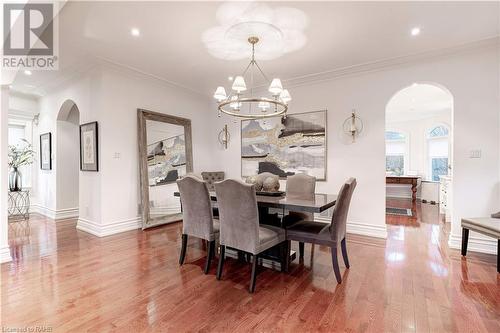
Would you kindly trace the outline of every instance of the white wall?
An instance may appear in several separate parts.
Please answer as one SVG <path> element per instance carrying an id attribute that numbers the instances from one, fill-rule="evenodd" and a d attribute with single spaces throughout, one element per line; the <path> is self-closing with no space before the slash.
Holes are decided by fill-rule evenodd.
<path id="1" fill-rule="evenodd" d="M 74 207 L 57 207 L 57 171 L 58 142 L 57 119 L 59 113 L 64 102 L 71 100 L 76 104 L 80 112 L 80 124 L 100 119 L 101 114 L 100 105 L 100 95 L 101 75 L 99 70 L 94 69 L 82 76 L 75 78 L 59 89 L 39 99 L 40 115 L 38 129 L 39 134 L 52 132 L 52 170 L 42 170 L 38 167 L 37 200 L 35 204 L 35 210 L 50 217 L 58 219 L 75 216 Z M 79 172 L 79 212 L 76 212 L 80 218 L 100 221 L 101 217 L 100 183 L 101 175 L 95 172 Z"/>
<path id="2" fill-rule="evenodd" d="M 447 88 L 454 97 L 454 172 L 453 219 L 450 245 L 458 248 L 460 237 L 460 218 L 467 216 L 486 216 L 499 209 L 499 134 L 498 67 L 499 55 L 496 47 L 446 57 L 380 71 L 371 72 L 290 88 L 293 99 L 289 109 L 291 113 L 328 109 L 328 173 L 326 182 L 319 182 L 317 192 L 337 192 L 344 180 L 350 176 L 358 178 L 358 186 L 353 198 L 348 231 L 385 237 L 385 106 L 397 91 L 415 82 L 434 82 Z M 226 170 L 229 177 L 240 177 L 240 125 L 226 118 L 214 119 L 212 139 L 215 145 L 217 133 L 225 122 L 229 124 L 232 140 L 227 151 L 218 148 L 219 169 Z M 355 144 L 346 144 L 342 136 L 342 123 L 350 114 L 352 108 L 356 108 L 365 125 L 364 133 Z M 482 149 L 482 159 L 469 159 L 470 149 Z M 496 251 L 496 241 L 482 246 L 483 251 Z M 481 247 L 471 238 L 471 250 Z M 215 103 L 211 110 L 215 118 Z"/>

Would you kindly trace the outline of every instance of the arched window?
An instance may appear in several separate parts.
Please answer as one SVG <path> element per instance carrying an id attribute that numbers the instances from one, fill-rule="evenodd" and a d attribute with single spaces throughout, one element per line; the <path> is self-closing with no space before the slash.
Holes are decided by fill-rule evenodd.
<path id="1" fill-rule="evenodd" d="M 440 181 L 439 176 L 444 175 L 448 175 L 449 167 L 449 128 L 443 125 L 439 125 L 431 128 L 428 132 L 427 137 L 428 165 L 430 178 L 434 181 Z"/>
<path id="2" fill-rule="evenodd" d="M 405 161 L 407 153 L 407 138 L 405 134 L 400 132 L 394 131 L 385 131 L 386 147 L 386 173 L 393 175 L 399 176 L 405 174 Z"/>

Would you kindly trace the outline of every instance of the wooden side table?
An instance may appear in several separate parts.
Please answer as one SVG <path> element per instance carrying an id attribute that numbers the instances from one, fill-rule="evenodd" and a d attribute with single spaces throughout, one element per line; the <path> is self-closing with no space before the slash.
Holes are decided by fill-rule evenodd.
<path id="1" fill-rule="evenodd" d="M 411 186 L 412 194 L 412 202 L 416 202 L 416 195 L 417 191 L 418 179 L 421 177 L 415 176 L 386 176 L 386 183 L 389 184 L 402 184 L 409 185 Z"/>

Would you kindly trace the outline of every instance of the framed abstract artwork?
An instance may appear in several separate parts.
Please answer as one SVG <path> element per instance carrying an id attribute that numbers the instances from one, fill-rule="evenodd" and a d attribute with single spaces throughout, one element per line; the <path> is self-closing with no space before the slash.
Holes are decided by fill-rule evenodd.
<path id="1" fill-rule="evenodd" d="M 302 113 L 290 114 L 285 117 L 274 117 L 263 119 L 242 120 L 241 127 L 241 173 L 244 178 L 264 172 L 270 172 L 282 178 L 298 173 L 306 173 L 314 177 L 318 180 L 326 180 L 327 142 L 326 138 L 327 116 L 327 110 Z"/>
<path id="2" fill-rule="evenodd" d="M 99 164 L 98 163 L 98 122 L 91 122 L 84 124 L 80 125 L 80 170 L 85 171 L 98 171 Z"/>
<path id="3" fill-rule="evenodd" d="M 52 158 L 51 160 L 52 152 L 52 146 L 51 133 L 49 132 L 50 133 L 41 134 L 40 137 L 40 168 L 43 170 L 51 170 L 52 168 Z"/>

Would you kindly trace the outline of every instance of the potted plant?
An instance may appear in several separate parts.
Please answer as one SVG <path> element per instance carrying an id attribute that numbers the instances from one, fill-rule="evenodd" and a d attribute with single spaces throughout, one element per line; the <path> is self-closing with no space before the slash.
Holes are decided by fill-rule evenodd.
<path id="1" fill-rule="evenodd" d="M 22 139 L 26 144 L 22 147 L 18 147 L 13 145 L 9 145 L 8 162 L 9 167 L 11 170 L 9 174 L 9 188 L 11 192 L 22 191 L 22 176 L 19 170 L 20 166 L 29 165 L 33 163 L 34 151 L 31 144 L 27 140 Z"/>

